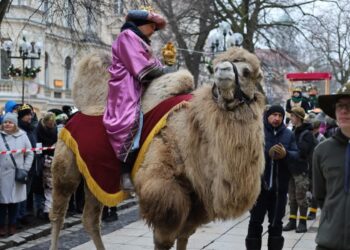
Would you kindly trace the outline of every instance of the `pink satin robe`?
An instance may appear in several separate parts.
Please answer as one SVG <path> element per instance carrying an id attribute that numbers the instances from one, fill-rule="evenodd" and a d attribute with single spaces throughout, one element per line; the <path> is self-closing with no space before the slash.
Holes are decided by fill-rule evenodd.
<path id="1" fill-rule="evenodd" d="M 112 64 L 109 68 L 110 75 L 108 96 L 107 103 L 103 118 L 104 125 L 109 136 L 110 142 L 118 159 L 125 162 L 126 158 L 132 147 L 134 138 L 140 127 L 139 123 L 141 108 L 141 98 L 143 87 L 139 81 L 154 68 L 161 66 L 160 60 L 153 57 L 151 47 L 131 30 L 125 30 L 118 35 L 112 46 Z"/>

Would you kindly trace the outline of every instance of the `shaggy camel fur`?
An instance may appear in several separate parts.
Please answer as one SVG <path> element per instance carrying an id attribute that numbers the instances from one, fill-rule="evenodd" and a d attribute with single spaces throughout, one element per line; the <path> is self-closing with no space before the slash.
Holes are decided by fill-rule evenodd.
<path id="1" fill-rule="evenodd" d="M 193 98 L 184 108 L 174 112 L 169 116 L 167 124 L 150 144 L 143 163 L 135 178 L 136 191 L 139 197 L 141 215 L 153 229 L 155 249 L 170 249 L 177 240 L 177 250 L 185 250 L 189 238 L 199 226 L 217 219 L 227 219 L 239 216 L 252 207 L 260 191 L 260 177 L 264 167 L 263 150 L 263 132 L 262 115 L 264 107 L 264 96 L 256 89 L 262 82 L 262 74 L 259 61 L 254 55 L 240 48 L 233 48 L 222 54 L 214 61 L 215 83 L 213 87 L 205 86 L 193 92 Z M 80 175 L 74 162 L 74 155 L 62 142 L 58 142 L 54 161 L 53 172 L 54 180 L 53 207 L 50 217 L 53 224 L 51 249 L 57 249 L 57 239 L 69 198 L 79 183 Z M 99 224 L 102 206 L 86 188 L 86 200 L 83 219 L 86 230 L 90 233 L 97 249 L 104 249 L 100 234 Z M 80 96 L 85 100 L 85 104 L 95 101 L 94 108 L 85 109 L 92 113 L 102 106 L 94 96 L 97 86 L 91 89 L 91 99 L 85 94 Z M 102 68 L 90 69 L 86 73 L 93 72 L 97 75 Z M 79 70 L 77 78 L 83 84 L 88 84 L 79 78 L 83 72 Z M 148 101 L 148 94 L 145 93 L 143 104 Z M 163 88 L 152 90 L 159 95 Z M 152 101 L 147 107 L 149 108 L 156 102 Z"/>
<path id="2" fill-rule="evenodd" d="M 83 113 L 87 115 L 102 115 L 104 110 L 108 91 L 107 83 L 109 79 L 109 74 L 106 68 L 111 64 L 111 59 L 110 55 L 103 53 L 93 53 L 84 57 L 78 64 L 74 80 L 73 97 L 76 107 Z M 53 180 L 53 206 L 49 216 L 52 223 L 52 238 L 50 250 L 54 250 L 58 249 L 58 239 L 60 230 L 62 226 L 70 198 L 75 191 L 81 180 L 82 176 L 77 167 L 74 153 L 67 146 L 60 138 L 56 144 L 55 155 L 52 168 Z M 150 96 L 142 101 L 144 114 L 161 101 L 176 94 L 190 92 L 194 88 L 193 77 L 187 70 L 182 70 L 176 73 L 171 73 L 154 80 L 152 84 L 146 90 L 145 95 Z M 92 237 L 97 249 L 104 249 L 100 234 L 100 217 L 103 205 L 92 195 L 89 189 L 85 186 L 85 204 L 82 218 L 85 229 Z"/>

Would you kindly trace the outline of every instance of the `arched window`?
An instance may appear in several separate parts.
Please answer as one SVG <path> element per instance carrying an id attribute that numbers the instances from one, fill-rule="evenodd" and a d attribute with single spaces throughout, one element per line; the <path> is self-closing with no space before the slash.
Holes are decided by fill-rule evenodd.
<path id="1" fill-rule="evenodd" d="M 45 52 L 45 67 L 44 78 L 44 82 L 46 86 L 49 86 L 49 56 L 47 52 Z"/>
<path id="2" fill-rule="evenodd" d="M 70 58 L 69 56 L 65 58 L 65 83 L 66 89 L 69 89 L 70 87 L 71 69 L 72 61 L 71 56 Z"/>

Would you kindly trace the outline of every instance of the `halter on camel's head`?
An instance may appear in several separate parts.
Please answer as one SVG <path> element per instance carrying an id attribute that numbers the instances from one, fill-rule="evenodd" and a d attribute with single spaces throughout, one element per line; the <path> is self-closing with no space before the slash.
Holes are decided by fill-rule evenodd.
<path id="1" fill-rule="evenodd" d="M 214 72 L 215 82 L 212 89 L 213 98 L 223 109 L 232 111 L 242 105 L 248 105 L 248 106 L 256 100 L 256 95 L 263 79 L 259 61 L 256 56 L 241 48 L 232 48 L 220 55 L 214 60 Z"/>

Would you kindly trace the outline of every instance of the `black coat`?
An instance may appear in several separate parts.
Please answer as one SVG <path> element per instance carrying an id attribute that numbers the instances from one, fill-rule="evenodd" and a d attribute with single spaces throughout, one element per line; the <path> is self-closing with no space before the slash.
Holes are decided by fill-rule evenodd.
<path id="1" fill-rule="evenodd" d="M 279 127 L 275 128 L 267 122 L 267 117 L 264 117 L 265 148 L 265 164 L 264 179 L 263 183 L 265 183 L 266 187 L 269 187 L 271 183 L 271 169 L 273 169 L 273 178 L 272 188 L 275 189 L 278 185 L 278 191 L 288 193 L 288 184 L 290 173 L 288 167 L 289 162 L 296 161 L 299 156 L 298 150 L 293 132 L 290 130 L 282 123 Z M 287 154 L 285 158 L 280 160 L 272 160 L 269 155 L 269 151 L 271 147 L 279 143 L 280 143 L 286 148 Z"/>
<path id="2" fill-rule="evenodd" d="M 308 173 L 310 167 L 311 167 L 310 163 L 310 159 L 312 158 L 313 149 L 314 149 L 316 145 L 315 142 L 315 138 L 312 132 L 312 125 L 308 123 L 303 123 L 301 126 L 294 129 L 294 132 L 297 144 L 300 154 L 300 156 L 296 162 L 292 162 L 290 166 L 290 170 L 293 175 L 298 175 L 304 173 Z M 308 131 L 308 132 L 303 134 L 303 131 Z"/>

